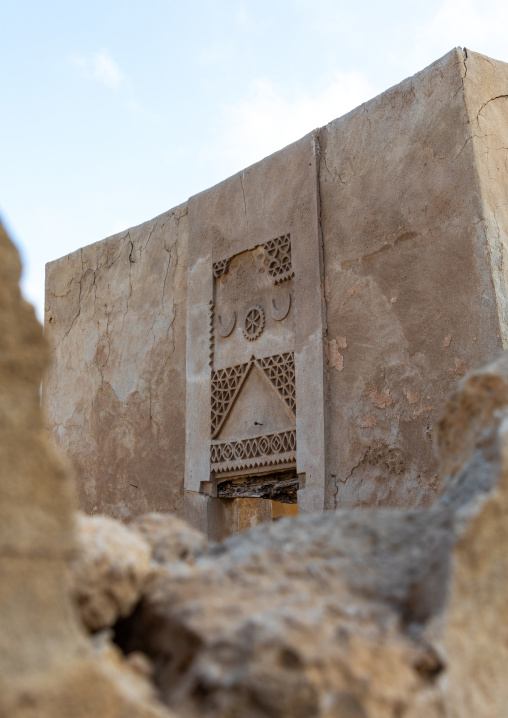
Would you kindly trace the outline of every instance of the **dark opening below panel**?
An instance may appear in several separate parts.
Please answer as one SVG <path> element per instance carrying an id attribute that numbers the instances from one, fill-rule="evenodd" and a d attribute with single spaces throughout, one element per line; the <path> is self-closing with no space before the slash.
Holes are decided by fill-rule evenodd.
<path id="1" fill-rule="evenodd" d="M 299 480 L 295 469 L 282 472 L 277 472 L 260 476 L 240 477 L 225 480 L 217 485 L 217 498 L 259 498 L 270 499 L 282 503 L 297 504 L 297 491 L 299 487 Z"/>

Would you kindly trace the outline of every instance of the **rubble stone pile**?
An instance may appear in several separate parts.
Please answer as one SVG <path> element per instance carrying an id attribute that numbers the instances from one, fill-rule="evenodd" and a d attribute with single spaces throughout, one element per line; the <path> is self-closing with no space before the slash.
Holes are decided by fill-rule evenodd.
<path id="1" fill-rule="evenodd" d="M 139 518 L 129 529 L 134 537 L 138 526 L 153 525 L 149 540 L 153 548 L 165 539 L 168 559 L 155 561 L 139 591 L 137 609 L 116 624 L 114 638 L 126 654 L 147 654 L 153 666 L 153 678 L 162 701 L 184 716 L 305 718 L 360 717 L 491 717 L 504 715 L 508 693 L 504 673 L 508 651 L 507 607 L 508 563 L 508 356 L 504 356 L 465 378 L 450 399 L 436 433 L 445 488 L 434 508 L 411 511 L 365 510 L 329 512 L 264 524 L 219 544 L 206 545 L 191 528 L 187 532 L 188 550 L 183 549 L 181 521 L 171 516 Z M 92 556 L 96 539 L 109 526 L 111 546 L 116 546 L 114 521 L 87 517 L 85 523 Z M 169 550 L 169 536 L 174 536 L 176 551 Z"/>

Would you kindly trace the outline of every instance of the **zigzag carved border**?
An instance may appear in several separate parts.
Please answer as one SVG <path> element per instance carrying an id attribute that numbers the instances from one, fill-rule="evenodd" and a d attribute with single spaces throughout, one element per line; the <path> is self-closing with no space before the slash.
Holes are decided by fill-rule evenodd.
<path id="1" fill-rule="evenodd" d="M 210 448 L 211 470 L 217 473 L 236 470 L 296 462 L 296 429 L 284 432 L 270 434 L 243 440 L 212 444 Z"/>

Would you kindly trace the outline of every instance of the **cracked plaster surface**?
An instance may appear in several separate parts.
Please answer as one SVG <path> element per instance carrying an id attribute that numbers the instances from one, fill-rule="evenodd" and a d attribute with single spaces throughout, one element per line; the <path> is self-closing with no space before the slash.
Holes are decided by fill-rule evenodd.
<path id="1" fill-rule="evenodd" d="M 82 249 L 47 265 L 46 332 L 53 350 L 53 369 L 49 372 L 45 386 L 45 403 L 53 436 L 72 462 L 77 478 L 81 505 L 91 513 L 104 513 L 125 519 L 150 509 L 181 513 L 184 457 L 186 276 L 187 272 L 187 207 L 183 205 L 144 224 Z"/>
<path id="2" fill-rule="evenodd" d="M 347 335 L 343 371 L 328 370 L 329 484 L 327 492 L 328 508 L 379 505 L 402 507 L 430 505 L 438 490 L 431 431 L 444 398 L 462 374 L 462 366 L 473 367 L 501 348 L 500 327 L 507 324 L 495 308 L 505 301 L 505 282 L 501 269 L 506 244 L 498 226 L 508 227 L 508 214 L 497 226 L 495 218 L 508 207 L 506 150 L 488 151 L 487 147 L 508 147 L 508 123 L 502 115 L 508 85 L 508 66 L 456 49 L 421 72 L 320 130 L 321 153 L 320 188 L 326 286 L 328 336 Z M 454 355 L 450 355 L 443 337 L 453 335 Z M 490 257 L 485 236 L 485 224 L 490 235 Z M 494 79 L 485 84 L 485 72 Z M 413 404 L 406 397 L 419 397 Z"/>
<path id="3" fill-rule="evenodd" d="M 495 293 L 501 339 L 504 348 L 508 348 L 508 275 L 507 270 L 508 234 L 508 65 L 476 53 L 465 52 L 463 58 L 464 93 L 469 115 L 469 128 L 471 144 L 473 149 L 478 188 L 481 197 L 483 210 L 481 228 L 487 241 L 487 250 L 492 269 L 492 277 Z"/>
<path id="4" fill-rule="evenodd" d="M 318 222 L 322 240 L 325 319 L 324 332 L 328 451 L 325 508 L 382 505 L 408 508 L 431 504 L 439 491 L 433 448 L 433 427 L 445 397 L 462 374 L 507 346 L 508 278 L 506 274 L 508 211 L 508 70 L 506 65 L 457 48 L 418 74 L 313 133 L 317 170 Z M 55 349 L 57 372 L 50 375 L 45 392 L 56 439 L 72 457 L 82 485 L 82 501 L 90 510 L 122 516 L 148 509 L 180 510 L 184 458 L 185 366 L 185 326 L 187 205 L 49 265 L 46 329 Z M 296 144 L 276 154 L 281 162 L 277 192 L 265 193 L 265 176 L 270 158 L 238 174 L 223 197 L 208 191 L 189 200 L 191 209 L 208 203 L 193 231 L 214 235 L 211 262 L 233 256 L 246 235 L 259 244 L 285 230 L 294 219 L 291 214 L 276 224 Z M 196 305 L 204 302 L 205 291 L 200 284 Z M 302 170 L 301 183 L 312 180 Z M 190 255 L 189 266 L 200 264 Z"/>
<path id="5" fill-rule="evenodd" d="M 143 718 L 170 718 L 169 712 L 156 704 L 151 686 L 133 673 L 114 651 L 97 649 L 81 628 L 71 597 L 70 562 L 76 551 L 74 528 L 74 485 L 60 454 L 48 442 L 44 432 L 39 390 L 49 351 L 32 308 L 22 297 L 19 286 L 21 264 L 18 253 L 0 224 L 0 417 L 0 516 L 0 715 L 4 718 L 68 718 L 72 715 Z M 61 301 L 73 291 L 79 297 L 82 275 L 75 281 L 65 281 L 55 290 Z M 74 321 L 74 330 L 80 322 L 75 302 L 61 337 Z"/>

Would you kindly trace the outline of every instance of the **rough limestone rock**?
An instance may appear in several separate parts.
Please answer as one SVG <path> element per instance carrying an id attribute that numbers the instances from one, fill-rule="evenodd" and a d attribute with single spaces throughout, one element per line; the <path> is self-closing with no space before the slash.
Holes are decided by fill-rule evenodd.
<path id="1" fill-rule="evenodd" d="M 134 529 L 141 534 L 151 547 L 153 561 L 160 563 L 169 563 L 188 559 L 202 553 L 206 545 L 206 537 L 200 532 L 192 528 L 184 521 L 173 515 L 167 514 L 150 513 L 139 517 L 130 523 L 130 527 Z"/>
<path id="2" fill-rule="evenodd" d="M 345 716 L 394 716 L 430 716 L 440 698 L 436 680 L 445 665 L 439 650 L 424 636 L 424 625 L 442 609 L 452 533 L 447 513 L 427 514 L 412 512 L 395 516 L 391 511 L 314 515 L 258 527 L 226 542 L 192 564 L 176 565 L 151 589 L 140 612 L 134 616 L 123 649 L 146 651 L 155 663 L 155 677 L 165 701 L 187 716 L 260 718 L 267 716 L 290 718 Z"/>
<path id="3" fill-rule="evenodd" d="M 111 626 L 121 617 L 128 615 L 140 597 L 143 586 L 150 570 L 150 547 L 140 536 L 129 530 L 119 522 L 104 516 L 89 517 L 78 513 L 77 522 L 77 553 L 72 565 L 74 596 L 84 623 L 89 630 L 94 631 Z"/>
<path id="4" fill-rule="evenodd" d="M 74 546 L 73 525 L 74 492 L 71 479 L 58 456 L 51 448 L 44 433 L 39 391 L 47 354 L 41 328 L 35 318 L 33 310 L 22 298 L 19 288 L 21 265 L 18 254 L 0 223 L 0 715 L 5 718 L 162 718 L 170 713 L 154 701 L 150 685 L 112 651 L 97 651 L 81 630 L 71 600 L 69 565 Z"/>
<path id="5" fill-rule="evenodd" d="M 508 703 L 508 683 L 505 678 L 508 661 L 508 359 L 507 354 L 467 377 L 450 399 L 446 413 L 438 428 L 438 438 L 447 492 L 441 502 L 448 500 L 456 506 L 456 520 L 459 539 L 453 554 L 452 576 L 444 629 L 444 641 L 448 663 L 447 718 L 499 718 L 506 715 Z"/>
<path id="6" fill-rule="evenodd" d="M 142 595 L 147 580 L 154 570 L 154 564 L 168 564 L 188 559 L 203 553 L 206 543 L 204 535 L 192 528 L 183 521 L 172 515 L 151 513 L 137 518 L 129 527 L 105 516 L 88 516 L 78 512 L 77 519 L 77 549 L 71 564 L 73 587 L 73 596 L 84 624 L 89 631 L 94 632 L 113 626 L 119 619 L 128 616 Z"/>
<path id="7" fill-rule="evenodd" d="M 151 584 L 140 608 L 124 626 L 120 641 L 124 651 L 144 651 L 154 660 L 154 678 L 165 701 L 185 716 L 264 718 L 394 718 L 500 718 L 506 715 L 508 688 L 504 673 L 508 658 L 508 357 L 503 357 L 466 378 L 452 396 L 438 429 L 439 454 L 446 489 L 433 509 L 403 512 L 393 510 L 333 512 L 263 525 L 210 548 L 193 563 L 174 564 Z"/>

